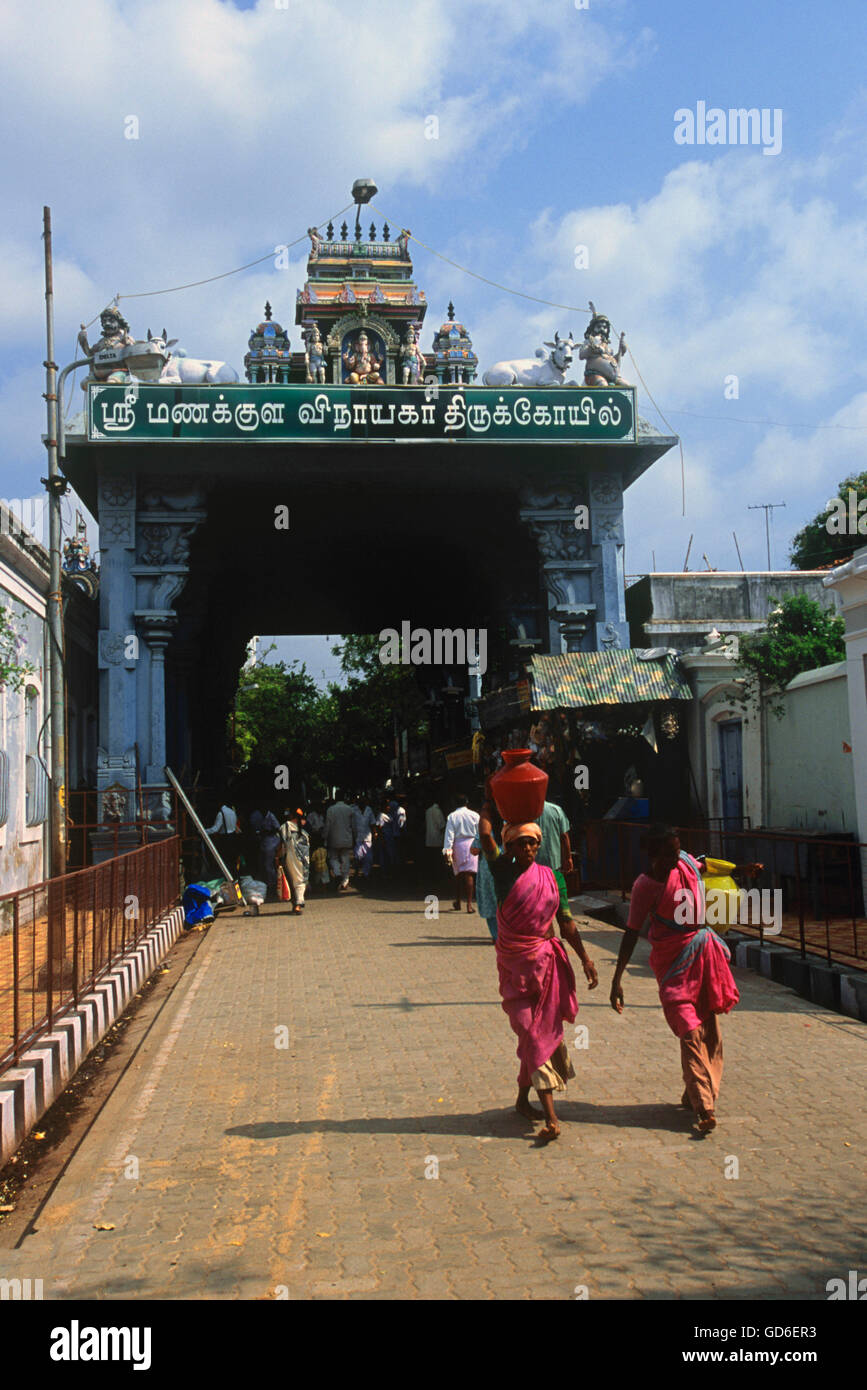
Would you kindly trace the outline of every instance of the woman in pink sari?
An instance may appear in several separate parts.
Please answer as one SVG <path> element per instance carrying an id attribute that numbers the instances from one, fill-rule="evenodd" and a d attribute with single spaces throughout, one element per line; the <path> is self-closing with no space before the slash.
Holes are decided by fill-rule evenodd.
<path id="1" fill-rule="evenodd" d="M 498 903 L 496 948 L 502 1006 L 518 1039 L 517 1053 L 520 1063 L 516 1111 L 532 1122 L 544 1117 L 546 1123 L 538 1138 L 546 1143 L 559 1137 L 560 1129 L 553 1102 L 553 1091 L 562 1089 L 574 1073 L 563 1035 L 563 1022 L 574 1022 L 578 1009 L 574 975 L 563 944 L 554 934 L 555 917 L 562 935 L 579 957 L 590 989 L 599 984 L 596 969 L 588 957 L 571 913 L 560 905 L 560 891 L 552 869 L 535 862 L 542 838 L 538 824 L 504 825 L 503 850 L 499 852 L 490 834 L 481 836 L 485 856 L 490 863 Z M 530 1086 L 537 1089 L 543 1108 L 543 1116 L 529 1103 Z"/>
<path id="2" fill-rule="evenodd" d="M 685 1088 L 681 1104 L 697 1113 L 699 1132 L 706 1133 L 716 1127 L 715 1109 L 723 1070 L 723 1049 L 717 1017 L 730 1011 L 740 998 L 729 966 L 730 952 L 724 942 L 705 923 L 705 896 L 700 863 L 682 850 L 676 830 L 658 825 L 648 833 L 646 844 L 650 861 L 650 873 L 640 875 L 633 885 L 627 926 L 620 948 L 610 995 L 611 1007 L 622 1014 L 624 1002 L 621 980 L 646 917 L 650 916 L 651 967 L 658 981 L 660 998 L 668 1025 L 680 1040 L 682 1070 Z"/>

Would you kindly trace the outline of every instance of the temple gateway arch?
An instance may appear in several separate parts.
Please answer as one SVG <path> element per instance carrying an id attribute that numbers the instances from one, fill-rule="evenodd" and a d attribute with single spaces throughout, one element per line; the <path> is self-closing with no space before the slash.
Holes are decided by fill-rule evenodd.
<path id="1" fill-rule="evenodd" d="M 122 349 L 87 383 L 84 427 L 66 434 L 64 472 L 98 520 L 100 532 L 98 799 L 101 820 L 134 821 L 138 763 L 147 818 L 157 824 L 171 815 L 163 766 L 198 769 L 205 784 L 218 778 L 224 763 L 225 723 L 251 633 L 373 632 L 402 626 L 487 629 L 489 682 L 507 674 L 518 645 L 549 653 L 629 646 L 624 597 L 623 491 L 676 442 L 638 420 L 635 389 L 628 386 L 485 386 L 478 383 L 471 339 L 452 309 L 434 333 L 432 352 L 419 346 L 427 303 L 413 281 L 406 236 L 352 241 L 345 227 L 312 240 L 307 282 L 296 298 L 300 351 L 266 305 L 265 317 L 250 334 L 243 383 L 224 369 L 193 385 L 172 364 L 152 381 L 125 370 Z"/>

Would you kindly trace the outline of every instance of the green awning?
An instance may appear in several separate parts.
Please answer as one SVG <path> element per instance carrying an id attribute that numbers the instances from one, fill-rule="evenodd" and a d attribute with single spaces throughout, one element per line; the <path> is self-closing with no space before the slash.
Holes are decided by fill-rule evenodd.
<path id="1" fill-rule="evenodd" d="M 533 656 L 528 670 L 531 708 L 538 711 L 605 705 L 634 704 L 659 700 L 689 700 L 694 697 L 674 655 L 669 654 L 642 660 L 636 649 L 615 649 L 603 651 Z"/>

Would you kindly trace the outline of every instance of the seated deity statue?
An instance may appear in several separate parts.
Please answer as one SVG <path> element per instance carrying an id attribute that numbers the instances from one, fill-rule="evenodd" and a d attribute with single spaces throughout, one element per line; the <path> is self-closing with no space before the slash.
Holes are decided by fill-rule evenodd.
<path id="1" fill-rule="evenodd" d="M 380 373 L 382 362 L 371 349 L 365 332 L 361 332 L 354 346 L 343 354 L 343 361 L 347 370 L 347 380 L 351 384 L 384 385 L 384 381 Z"/>

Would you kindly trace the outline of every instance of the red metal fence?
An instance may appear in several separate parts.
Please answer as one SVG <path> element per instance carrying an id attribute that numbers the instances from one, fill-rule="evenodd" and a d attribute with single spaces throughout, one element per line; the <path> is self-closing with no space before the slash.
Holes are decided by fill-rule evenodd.
<path id="1" fill-rule="evenodd" d="M 100 819 L 99 792 L 91 789 L 70 791 L 68 795 L 67 826 L 68 841 L 67 862 L 70 871 L 88 867 L 93 861 L 93 832 L 98 831 L 116 855 L 124 853 L 126 836 L 131 833 L 142 845 L 166 838 L 166 833 L 177 833 L 183 840 L 197 835 L 182 800 L 172 788 L 161 789 L 161 793 L 167 798 L 166 820 L 149 820 L 146 807 L 138 797 L 132 802 L 137 815 L 132 819 L 114 820 Z M 207 792 L 189 789 L 187 793 L 195 806 L 202 807 L 204 803 L 209 809 L 215 798 Z M 205 824 L 210 823 L 205 810 Z"/>
<path id="2" fill-rule="evenodd" d="M 778 911 L 782 931 L 770 934 L 761 922 L 739 922 L 738 929 L 800 948 L 802 957 L 809 952 L 823 955 L 831 962 L 867 969 L 867 918 L 864 914 L 862 866 L 867 870 L 867 846 L 846 837 L 746 828 L 733 830 L 718 822 L 702 826 L 679 828 L 682 849 L 737 864 L 762 863 L 762 873 L 748 884 L 779 896 L 772 899 Z M 647 855 L 640 843 L 647 824 L 620 821 L 598 820 L 586 822 L 572 839 L 580 848 L 583 886 L 619 890 L 624 900 L 635 878 L 647 868 Z"/>
<path id="3" fill-rule="evenodd" d="M 79 998 L 179 900 L 179 836 L 173 836 L 95 865 L 0 897 L 0 1069 L 16 1060 L 42 1030 L 50 1031 L 59 1015 L 79 1002 Z"/>

